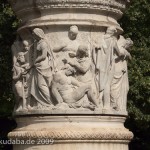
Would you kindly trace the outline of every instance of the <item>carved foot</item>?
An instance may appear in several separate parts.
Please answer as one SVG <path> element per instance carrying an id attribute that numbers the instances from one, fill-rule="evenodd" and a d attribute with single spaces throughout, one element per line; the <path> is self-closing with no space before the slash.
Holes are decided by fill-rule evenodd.
<path id="1" fill-rule="evenodd" d="M 53 109 L 68 109 L 69 108 L 68 104 L 67 104 L 63 102 L 61 103 L 60 103 L 53 107 Z"/>
<path id="2" fill-rule="evenodd" d="M 109 107 L 105 107 L 102 109 L 102 113 L 105 114 L 109 114 L 113 113 L 113 109 Z"/>
<path id="3" fill-rule="evenodd" d="M 32 110 L 33 108 L 33 106 L 32 108 L 29 104 L 27 107 L 28 110 Z"/>
<path id="4" fill-rule="evenodd" d="M 16 112 L 18 112 L 22 110 L 22 106 L 19 106 L 16 110 Z"/>
<path id="5" fill-rule="evenodd" d="M 118 111 L 120 110 L 117 104 L 115 103 L 111 103 L 111 107 L 115 110 Z"/>
<path id="6" fill-rule="evenodd" d="M 88 104 L 84 104 L 83 107 L 84 108 L 90 109 L 90 110 L 94 111 L 96 107 L 93 103 L 86 103 Z"/>
<path id="7" fill-rule="evenodd" d="M 21 111 L 27 112 L 29 110 L 27 108 L 23 108 Z"/>
<path id="8" fill-rule="evenodd" d="M 100 113 L 102 113 L 102 106 L 100 104 L 97 108 L 96 106 L 94 111 Z"/>

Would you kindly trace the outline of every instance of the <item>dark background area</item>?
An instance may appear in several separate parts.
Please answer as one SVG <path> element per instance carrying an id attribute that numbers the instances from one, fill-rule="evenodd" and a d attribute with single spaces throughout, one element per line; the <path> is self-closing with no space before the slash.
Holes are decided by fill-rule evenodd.
<path id="1" fill-rule="evenodd" d="M 134 41 L 134 45 L 131 51 L 132 59 L 129 63 L 128 68 L 129 68 L 129 72 L 130 90 L 128 96 L 128 108 L 129 116 L 126 121 L 125 127 L 129 129 L 134 133 L 134 137 L 129 146 L 131 150 L 150 150 L 150 0 L 132 0 L 123 17 L 119 22 L 121 26 L 124 30 L 124 36 L 129 37 Z M 14 105 L 14 97 L 12 91 L 12 67 L 11 46 L 16 37 L 16 31 L 18 27 L 19 21 L 14 14 L 11 8 L 6 0 L 0 0 L 0 139 L 7 139 L 7 134 L 15 128 L 16 124 L 12 116 L 12 113 Z M 9 145 L 0 145 L 0 150 L 11 150 L 13 146 Z"/>

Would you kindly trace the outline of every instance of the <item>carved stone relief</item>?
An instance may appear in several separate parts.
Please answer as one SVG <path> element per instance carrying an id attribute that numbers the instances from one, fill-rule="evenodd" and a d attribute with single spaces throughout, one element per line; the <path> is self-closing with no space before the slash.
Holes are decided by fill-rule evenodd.
<path id="1" fill-rule="evenodd" d="M 27 110 L 27 100 L 29 96 L 28 85 L 29 73 L 30 67 L 28 62 L 26 62 L 25 58 L 25 54 L 26 56 L 27 52 L 21 52 L 17 51 L 17 55 L 15 56 L 14 54 L 13 59 L 13 87 L 16 98 L 16 109 L 15 107 L 16 111 L 24 110 L 23 111 Z M 12 45 L 12 50 L 14 50 L 13 47 Z M 16 42 L 15 43 L 16 45 Z"/>
<path id="2" fill-rule="evenodd" d="M 123 55 L 117 56 L 119 55 L 115 55 L 115 65 L 114 70 L 115 70 L 111 84 L 110 94 L 111 98 L 111 104 L 113 108 L 114 109 L 119 111 L 120 110 L 124 110 L 122 111 L 126 112 L 127 94 L 129 89 L 128 76 L 127 64 L 127 60 L 131 60 L 132 57 L 131 56 L 129 52 L 130 49 L 133 44 L 133 41 L 129 38 L 126 39 L 122 36 L 120 36 L 118 41 L 118 45 L 119 49 L 122 54 Z"/>
<path id="3" fill-rule="evenodd" d="M 132 39 L 126 39 L 122 36 L 117 36 L 117 27 L 111 26 L 106 29 L 105 33 L 101 32 L 101 35 L 95 35 L 91 33 L 80 32 L 77 25 L 71 25 L 65 37 L 61 35 L 60 38 L 58 33 L 58 37 L 52 37 L 51 33 L 46 33 L 46 30 L 38 28 L 34 28 L 31 33 L 32 37 L 32 40 L 25 40 L 17 39 L 12 46 L 13 58 L 13 85 L 16 101 L 15 113 L 23 112 L 23 114 L 30 113 L 47 111 L 47 113 L 58 113 L 74 110 L 74 112 L 84 113 L 84 111 L 89 111 L 89 113 L 122 114 L 126 114 L 127 95 L 129 87 L 128 83 L 127 60 L 131 58 L 130 53 L 128 51 L 133 44 Z"/>

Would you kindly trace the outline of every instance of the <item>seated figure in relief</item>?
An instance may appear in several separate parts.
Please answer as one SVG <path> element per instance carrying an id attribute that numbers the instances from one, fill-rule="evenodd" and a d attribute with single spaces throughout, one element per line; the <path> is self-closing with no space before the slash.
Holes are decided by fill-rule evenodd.
<path id="1" fill-rule="evenodd" d="M 97 103 L 95 98 L 92 93 L 92 88 L 90 84 L 84 84 L 80 82 L 73 77 L 71 76 L 74 74 L 74 70 L 71 66 L 66 64 L 64 68 L 56 73 L 55 75 L 54 73 L 52 84 L 52 93 L 53 95 L 57 101 L 60 106 L 63 102 L 64 102 L 68 104 L 68 105 L 72 107 L 77 102 L 82 98 L 83 98 L 86 93 L 88 97 L 91 102 L 96 106 L 97 106 Z"/>
<path id="2" fill-rule="evenodd" d="M 89 54 L 89 51 L 88 46 L 84 45 L 80 45 L 78 48 L 78 49 L 75 55 L 71 53 L 69 53 L 70 57 L 74 57 L 64 61 L 66 61 L 66 63 L 67 63 L 75 69 L 75 75 L 74 75 L 76 79 L 80 82 L 84 83 L 85 84 L 89 84 L 91 85 L 91 89 L 92 93 L 96 100 L 96 104 L 98 107 L 99 103 L 98 98 L 98 93 L 97 89 L 98 89 L 96 85 L 95 79 L 95 75 L 93 74 L 91 68 L 92 70 L 91 65 L 92 63 L 91 58 Z"/>

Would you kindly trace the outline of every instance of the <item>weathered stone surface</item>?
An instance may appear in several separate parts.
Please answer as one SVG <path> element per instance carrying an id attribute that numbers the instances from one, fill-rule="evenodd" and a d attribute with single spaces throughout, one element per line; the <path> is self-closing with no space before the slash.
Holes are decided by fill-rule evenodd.
<path id="1" fill-rule="evenodd" d="M 110 149 L 115 150 L 115 148 L 122 150 L 128 149 L 127 145 L 133 136 L 133 134 L 126 129 L 124 128 L 123 123 L 125 119 L 125 117 L 121 117 L 91 116 L 47 116 L 43 117 L 39 116 L 40 117 L 19 117 L 16 119 L 18 126 L 19 127 L 8 135 L 10 139 L 15 139 L 26 140 L 31 139 L 35 141 L 35 144 L 30 145 L 30 148 L 26 145 L 22 145 L 23 150 L 24 149 L 32 149 L 36 148 L 39 149 L 43 148 L 46 149 L 50 148 L 56 150 L 56 149 L 60 149 L 60 145 L 61 145 L 67 149 L 71 148 L 76 150 L 81 149 L 86 149 L 88 144 L 90 150 L 94 145 L 94 150 L 96 150 L 103 147 L 103 148 L 107 150 L 110 146 Z M 47 140 L 51 141 L 50 140 L 54 142 L 53 145 L 47 144 L 48 145 L 45 144 L 37 146 L 35 145 L 41 140 Z M 20 146 L 16 145 L 13 147 L 18 150 Z"/>
<path id="2" fill-rule="evenodd" d="M 21 0 L 10 0 L 12 6 L 18 17 L 22 20 L 23 28 L 26 27 L 31 26 L 29 27 L 48 25 L 68 25 L 73 24 L 85 26 L 85 25 L 100 26 L 105 26 L 116 25 L 119 27 L 117 21 L 120 17 L 121 18 L 122 14 L 125 9 L 128 0 L 97 0 L 81 0 L 83 1 L 77 0 L 25 0 L 27 1 Z"/>
<path id="3" fill-rule="evenodd" d="M 96 150 L 100 149 L 107 150 L 128 150 L 128 144 L 132 137 L 132 133 L 125 129 L 123 125 L 125 118 L 121 116 L 127 116 L 127 94 L 129 89 L 127 65 L 127 61 L 132 58 L 129 51 L 134 42 L 129 38 L 125 39 L 121 34 L 123 31 L 117 21 L 121 17 L 126 6 L 129 1 L 125 0 L 35 0 L 10 0 L 13 9 L 16 13 L 21 22 L 18 32 L 18 36 L 12 46 L 13 62 L 13 87 L 16 98 L 16 104 L 14 112 L 18 125 L 17 129 L 7 135 L 12 139 L 28 139 L 37 140 L 40 138 L 44 140 L 52 138 L 56 142 L 52 145 L 38 145 L 36 142 L 35 145 L 14 145 L 14 150 L 24 149 L 28 150 L 35 149 L 50 149 L 54 150 L 65 149 L 79 150 L 92 149 Z"/>
<path id="4" fill-rule="evenodd" d="M 18 103 L 16 106 L 15 115 L 43 113 L 53 114 L 70 113 L 84 114 L 84 112 L 90 114 L 114 114 L 127 115 L 126 107 L 127 95 L 129 87 L 128 83 L 127 64 L 127 59 L 132 59 L 128 50 L 132 45 L 133 43 L 130 39 L 126 39 L 122 36 L 117 40 L 117 29 L 113 26 L 107 27 L 105 32 L 93 32 L 97 30 L 90 31 L 88 26 L 84 31 L 82 27 L 80 32 L 77 25 L 71 25 L 68 34 L 63 26 L 56 34 L 57 28 L 52 27 L 47 29 L 48 30 L 47 34 L 44 33 L 44 29 L 38 28 L 33 28 L 31 33 L 28 35 L 28 39 L 23 39 L 23 41 L 16 40 L 12 46 L 13 60 L 14 65 L 13 70 L 14 90 Z"/>

